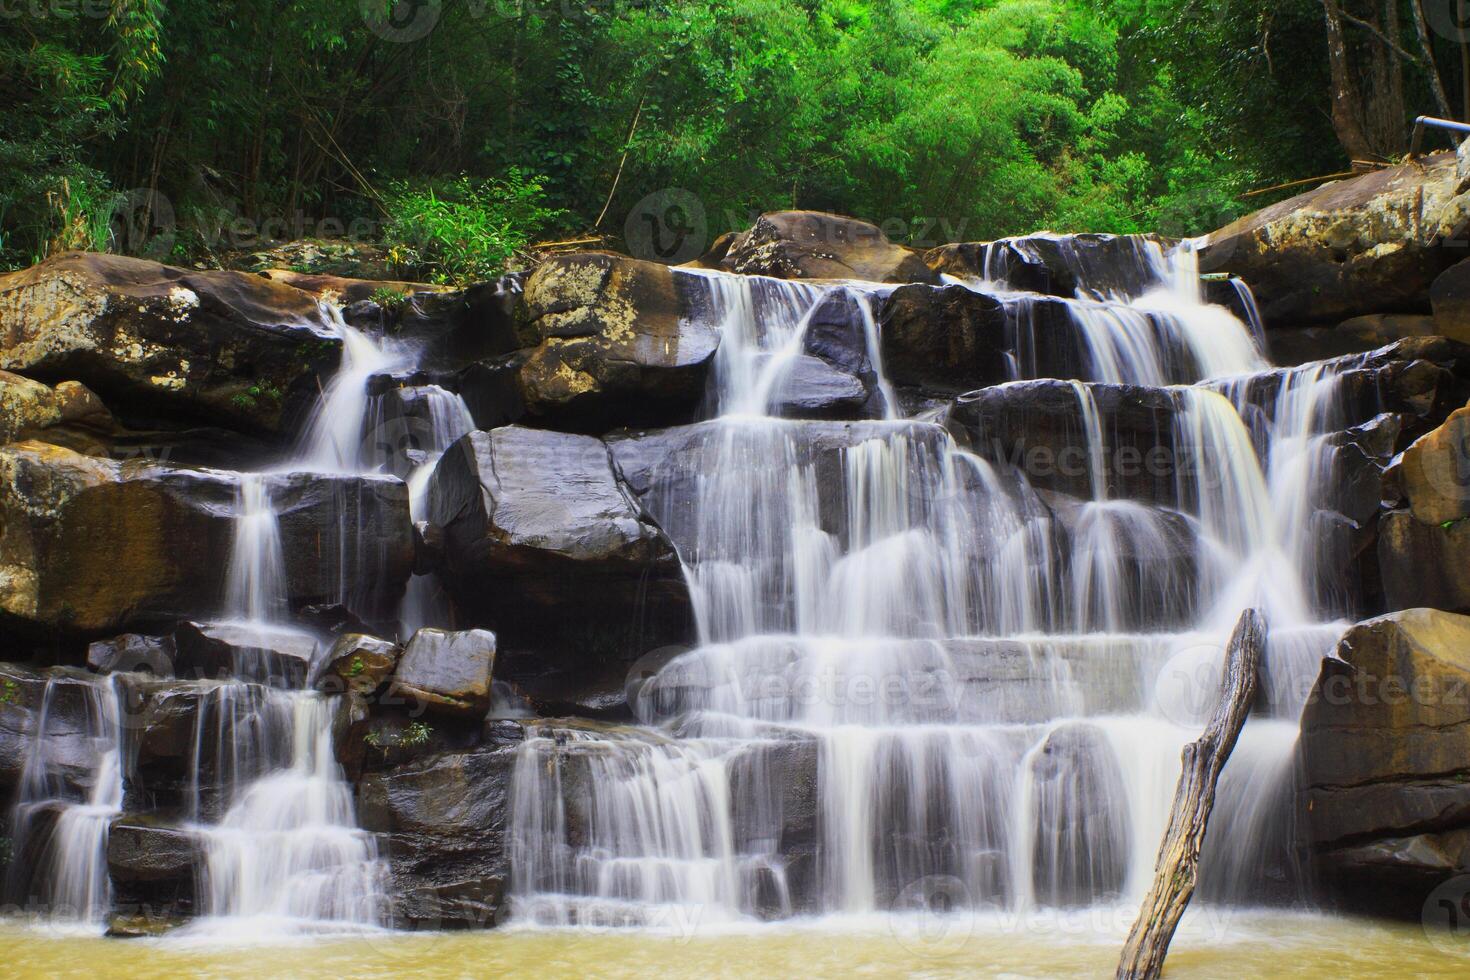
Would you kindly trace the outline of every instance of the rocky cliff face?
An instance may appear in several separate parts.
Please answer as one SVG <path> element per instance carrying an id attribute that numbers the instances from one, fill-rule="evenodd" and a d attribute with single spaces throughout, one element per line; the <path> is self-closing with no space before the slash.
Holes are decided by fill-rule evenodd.
<path id="1" fill-rule="evenodd" d="M 1103 302 L 1152 288 L 1159 239 L 1044 235 L 913 252 L 854 219 L 787 211 L 765 216 L 687 269 L 600 253 L 556 256 L 524 277 L 449 292 L 395 283 L 411 300 L 384 310 L 362 283 L 334 277 L 187 271 L 114 256 L 67 255 L 0 279 L 0 625 L 0 787 L 11 802 L 32 801 L 38 757 L 61 804 L 90 798 L 106 722 L 125 732 L 126 774 L 103 850 L 113 905 L 189 917 L 210 907 L 195 878 L 208 843 L 189 828 L 226 808 L 234 785 L 284 766 L 280 689 L 316 689 L 331 707 L 330 759 L 383 863 L 383 921 L 412 928 L 489 927 L 504 920 L 517 875 L 534 866 L 550 879 L 519 882 L 530 891 L 567 886 L 514 835 L 535 773 L 558 772 L 564 850 L 593 853 L 597 823 L 620 804 L 592 784 L 611 765 L 652 765 L 669 741 L 701 733 L 693 705 L 716 683 L 725 637 L 700 637 L 695 622 L 721 621 L 709 598 L 738 578 L 762 616 L 761 591 L 792 576 L 770 542 L 799 520 L 817 558 L 873 532 L 853 497 L 872 490 L 884 465 L 963 449 L 964 466 L 937 474 L 919 470 L 884 514 L 944 514 L 952 544 L 978 526 L 1007 543 L 1005 572 L 965 586 L 969 636 L 900 595 L 863 593 L 874 568 L 824 564 L 825 574 L 916 634 L 912 647 L 959 675 L 960 699 L 937 718 L 1035 725 L 1056 718 L 1055 685 L 1094 714 L 1137 711 L 1143 696 L 1104 669 L 1104 657 L 1148 658 L 1147 643 L 1095 648 L 1090 633 L 1175 634 L 1200 621 L 1210 561 L 1198 402 L 1228 413 L 1231 451 L 1262 451 L 1301 378 L 1249 352 L 1255 374 L 1171 388 L 1206 376 L 1215 338 L 1159 343 L 1158 369 L 1141 383 L 1112 376 L 1128 341 L 1172 336 L 1168 310 Z M 1377 912 L 1412 915 L 1435 885 L 1470 870 L 1470 706 L 1470 355 L 1457 242 L 1470 208 L 1453 158 L 1433 158 L 1317 190 L 1225 228 L 1203 244 L 1203 266 L 1240 275 L 1262 301 L 1266 346 L 1333 354 L 1332 430 L 1320 434 L 1334 479 L 1309 502 L 1321 576 L 1309 600 L 1353 622 L 1333 657 L 1300 668 L 1313 687 L 1303 715 L 1293 854 L 1309 859 L 1326 899 Z M 751 914 L 774 917 L 824 909 L 823 790 L 833 745 L 766 726 L 790 720 L 743 691 L 761 709 L 715 734 L 741 743 L 720 765 L 725 812 Z M 694 501 L 721 472 L 759 481 L 771 462 L 752 450 L 739 459 L 712 403 L 733 368 L 721 329 L 736 299 L 772 303 L 811 300 L 785 374 L 760 407 L 794 433 L 782 442 L 804 512 L 725 514 L 753 558 L 749 582 Z M 1078 722 L 1051 729 L 1025 766 L 1040 808 L 1087 826 L 1096 855 L 1052 855 L 1038 898 L 1063 905 L 1123 888 L 1128 827 L 1104 800 L 1124 777 L 1098 728 Z M 381 473 L 265 467 L 296 439 L 344 356 L 337 312 L 320 298 L 346 302 L 345 320 L 421 354 L 362 379 L 369 408 L 353 438 Z M 244 524 L 245 470 L 258 476 L 279 547 L 280 629 L 263 635 L 226 603 Z M 904 864 L 964 850 L 1000 855 L 997 841 L 954 837 L 936 809 L 893 832 L 873 875 L 894 902 Z M 9 808 L 11 897 L 36 900 L 48 809 Z M 1044 582 L 1045 620 L 1015 627 L 1000 581 Z M 1125 595 L 1109 606 L 1089 591 L 1103 539 Z M 1043 650 L 986 635 L 996 624 L 1066 638 Z M 763 654 L 791 671 L 804 654 L 794 639 Z M 890 809 L 911 786 L 875 789 Z M 122 715 L 110 722 L 96 706 L 115 695 Z M 1100 432 L 1110 450 L 1105 470 L 1093 460 Z M 979 755 L 1013 751 L 1002 738 Z"/>

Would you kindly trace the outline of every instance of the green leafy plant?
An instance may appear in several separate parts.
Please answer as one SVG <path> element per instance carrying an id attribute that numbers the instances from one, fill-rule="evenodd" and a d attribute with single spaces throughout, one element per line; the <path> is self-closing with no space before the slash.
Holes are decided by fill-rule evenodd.
<path id="1" fill-rule="evenodd" d="M 562 212 L 547 206 L 543 178 L 529 175 L 513 167 L 503 178 L 476 181 L 464 176 L 445 184 L 415 185 L 404 182 L 393 185 L 387 201 L 388 217 L 384 238 L 397 260 L 438 283 L 463 283 L 497 277 L 521 255 L 538 231 L 560 218 Z"/>

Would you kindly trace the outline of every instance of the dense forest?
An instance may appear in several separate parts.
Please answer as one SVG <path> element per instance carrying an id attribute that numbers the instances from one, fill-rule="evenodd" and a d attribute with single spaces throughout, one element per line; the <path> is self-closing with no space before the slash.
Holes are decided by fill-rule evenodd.
<path id="1" fill-rule="evenodd" d="M 18 267 L 65 248 L 112 249 L 184 262 L 213 261 L 281 239 L 342 237 L 384 243 L 407 274 L 453 280 L 491 273 L 537 242 L 604 237 L 614 245 L 639 232 L 639 208 L 705 237 L 748 224 L 752 212 L 793 206 L 862 215 L 914 244 L 985 238 L 1031 229 L 1200 232 L 1275 198 L 1252 192 L 1402 156 L 1415 114 L 1466 114 L 1460 0 L 403 0 L 28 0 L 7 5 L 0 37 L 0 266 Z"/>

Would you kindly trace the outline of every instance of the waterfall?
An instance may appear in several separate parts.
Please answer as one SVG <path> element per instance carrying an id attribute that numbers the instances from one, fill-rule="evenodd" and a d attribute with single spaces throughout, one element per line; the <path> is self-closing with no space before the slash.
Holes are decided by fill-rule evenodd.
<path id="1" fill-rule="evenodd" d="M 82 676 L 52 675 L 44 686 L 35 732 L 30 741 L 11 818 L 11 854 L 18 855 L 31 851 L 39 856 L 30 870 L 13 860 L 7 890 L 13 901 L 26 902 L 43 910 L 51 926 L 91 932 L 99 931 L 111 906 L 112 892 L 107 863 L 107 841 L 111 823 L 122 811 L 127 750 L 123 720 L 124 681 L 116 677 L 100 681 Z M 68 756 L 66 743 L 78 743 L 89 764 L 75 786 L 63 777 L 77 762 Z M 79 719 L 62 718 L 62 700 L 80 699 Z"/>
<path id="2" fill-rule="evenodd" d="M 411 468 L 407 474 L 411 515 L 415 522 L 428 518 L 430 482 L 435 468 L 446 451 L 460 438 L 476 428 L 469 410 L 461 396 L 438 385 L 429 385 L 415 389 L 425 409 L 425 417 L 417 419 L 417 424 L 405 427 L 414 452 L 408 459 Z M 448 600 L 435 575 L 414 575 L 410 580 L 399 610 L 400 635 L 406 638 L 422 627 L 447 627 L 452 625 Z"/>
<path id="3" fill-rule="evenodd" d="M 1193 250 L 1134 240 L 1131 292 L 1091 284 L 1089 258 L 1073 254 L 1076 298 L 1041 298 L 1009 287 L 1018 252 L 997 245 L 984 256 L 984 280 L 964 284 L 1000 298 L 1015 351 L 1015 382 L 1056 361 L 1038 311 L 1051 302 L 1066 315 L 1045 321 L 1075 347 L 1076 420 L 1086 458 L 1088 499 L 1042 503 L 1024 475 L 966 452 L 935 422 L 904 418 L 883 370 L 874 306 L 888 288 L 858 283 L 816 284 L 693 272 L 722 335 L 706 420 L 670 470 L 657 475 L 643 501 L 677 545 L 695 606 L 698 645 L 668 662 L 636 692 L 640 728 L 592 733 L 547 724 L 521 748 L 513 798 L 514 912 L 531 922 L 657 925 L 699 909 L 700 921 L 875 912 L 898 908 L 939 879 L 973 906 L 1010 910 L 1138 903 L 1149 885 L 1186 743 L 1196 737 L 1215 702 L 1227 635 L 1243 607 L 1260 606 L 1272 627 L 1262 679 L 1271 705 L 1250 722 L 1224 778 L 1204 864 L 1203 896 L 1229 902 L 1293 896 L 1288 785 L 1299 715 L 1314 668 L 1344 628 L 1319 594 L 1325 570 L 1316 515 L 1330 489 L 1338 365 L 1272 373 L 1254 327 L 1203 301 Z M 779 392 L 805 345 L 813 310 L 841 291 L 857 311 L 851 338 L 875 372 L 876 419 L 839 426 L 778 417 Z M 1173 449 L 1172 502 L 1161 507 L 1110 492 L 1115 450 L 1090 383 L 1147 385 L 1164 393 L 1174 421 L 1160 436 Z"/>
<path id="4" fill-rule="evenodd" d="M 187 816 L 204 856 L 196 876 L 202 917 L 188 928 L 191 936 L 255 938 L 281 934 L 332 932 L 378 927 L 386 920 L 382 865 L 373 836 L 357 829 L 351 788 L 336 761 L 332 744 L 333 700 L 309 690 L 283 690 L 258 683 L 267 679 L 246 649 L 230 680 L 202 683 L 193 736 Z M 285 564 L 269 474 L 241 474 L 233 545 L 229 561 L 224 605 L 228 614 L 266 649 L 276 635 L 301 634 L 285 623 L 288 610 Z M 343 366 L 326 390 L 301 445 L 299 465 L 324 472 L 358 474 L 365 467 L 363 437 L 371 401 L 366 388 L 368 378 L 401 363 L 402 355 L 342 322 L 336 309 L 326 307 L 344 342 Z M 344 575 L 349 563 L 338 556 Z"/>

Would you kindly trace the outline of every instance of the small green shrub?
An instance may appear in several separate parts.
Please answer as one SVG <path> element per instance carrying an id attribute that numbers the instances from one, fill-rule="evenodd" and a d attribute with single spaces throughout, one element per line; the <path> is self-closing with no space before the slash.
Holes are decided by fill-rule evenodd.
<path id="1" fill-rule="evenodd" d="M 395 263 L 437 283 L 464 283 L 494 278 L 507 269 L 542 230 L 561 218 L 563 213 L 545 206 L 544 178 L 512 168 L 504 178 L 476 181 L 463 176 L 449 183 L 417 185 L 402 182 L 391 186 L 386 205 L 389 215 L 383 236 Z"/>

